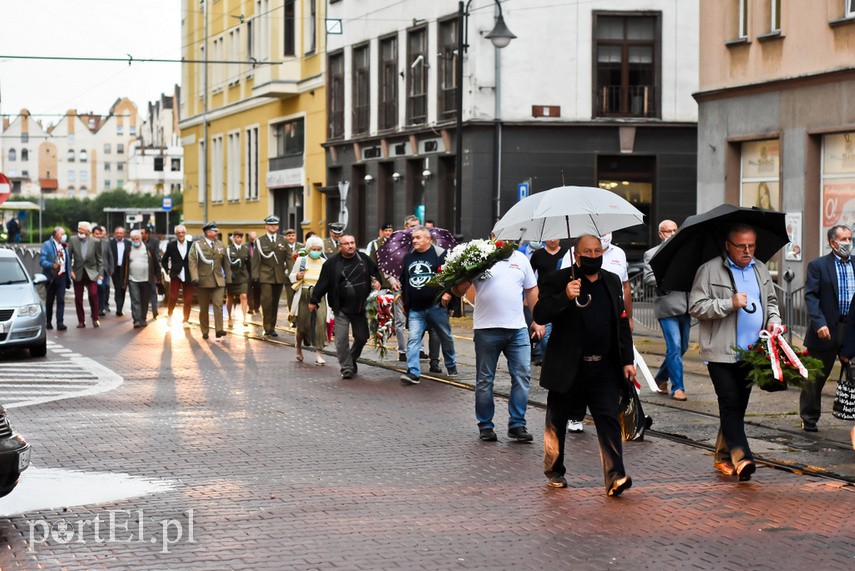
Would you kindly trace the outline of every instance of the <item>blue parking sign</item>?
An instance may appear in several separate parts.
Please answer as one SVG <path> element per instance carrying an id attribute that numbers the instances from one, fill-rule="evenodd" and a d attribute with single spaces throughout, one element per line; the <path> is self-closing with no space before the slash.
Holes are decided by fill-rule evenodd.
<path id="1" fill-rule="evenodd" d="M 529 196 L 530 187 L 529 183 L 525 182 L 523 183 L 519 183 L 517 186 L 518 198 L 518 202 Z"/>

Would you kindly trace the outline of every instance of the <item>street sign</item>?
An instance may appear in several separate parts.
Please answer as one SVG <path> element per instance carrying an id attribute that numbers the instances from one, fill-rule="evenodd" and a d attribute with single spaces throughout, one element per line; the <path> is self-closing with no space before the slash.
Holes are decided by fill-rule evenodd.
<path id="1" fill-rule="evenodd" d="M 125 216 L 125 220 L 127 224 L 134 224 L 139 223 L 142 221 L 143 217 L 141 214 L 130 214 Z"/>
<path id="2" fill-rule="evenodd" d="M 4 203 L 10 196 L 12 188 L 11 182 L 4 174 L 0 173 L 0 204 Z"/>
<path id="3" fill-rule="evenodd" d="M 168 197 L 164 197 L 162 200 L 162 209 L 167 212 L 172 210 L 172 199 Z"/>
<path id="4" fill-rule="evenodd" d="M 530 190 L 530 186 L 528 182 L 526 182 L 517 184 L 518 202 L 529 196 Z"/>

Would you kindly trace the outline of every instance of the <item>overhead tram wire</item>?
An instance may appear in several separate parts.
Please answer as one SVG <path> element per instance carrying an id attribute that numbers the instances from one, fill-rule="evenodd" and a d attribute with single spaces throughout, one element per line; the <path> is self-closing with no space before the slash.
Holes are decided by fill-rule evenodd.
<path id="1" fill-rule="evenodd" d="M 276 65 L 282 62 L 276 62 L 262 61 L 253 59 L 249 60 L 206 60 L 184 59 L 135 58 L 129 54 L 127 58 L 107 57 L 89 57 L 67 56 L 42 56 L 20 55 L 0 55 L 0 59 L 40 60 L 53 61 L 92 61 L 115 62 L 126 62 L 129 66 L 134 63 L 183 63 L 236 64 L 259 65 Z"/>

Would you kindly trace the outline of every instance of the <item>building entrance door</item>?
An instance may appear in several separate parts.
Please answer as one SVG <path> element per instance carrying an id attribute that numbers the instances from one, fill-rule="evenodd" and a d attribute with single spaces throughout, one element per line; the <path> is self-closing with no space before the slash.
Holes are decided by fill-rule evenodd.
<path id="1" fill-rule="evenodd" d="M 284 233 L 284 229 L 293 228 L 297 231 L 297 239 L 302 242 L 303 238 L 301 223 L 303 219 L 303 187 L 293 187 L 295 188 L 273 189 L 274 201 L 274 214 L 280 218 L 280 231 Z"/>

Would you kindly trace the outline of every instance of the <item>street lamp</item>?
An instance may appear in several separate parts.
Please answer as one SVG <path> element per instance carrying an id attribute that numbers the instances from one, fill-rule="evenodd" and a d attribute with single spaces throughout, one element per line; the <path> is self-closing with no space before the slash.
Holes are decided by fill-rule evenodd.
<path id="1" fill-rule="evenodd" d="M 468 27 L 469 7 L 472 0 L 465 2 L 459 1 L 457 35 L 457 64 L 455 69 L 456 103 L 457 114 L 456 121 L 456 156 L 455 179 L 454 226 L 454 234 L 460 234 L 462 230 L 462 173 L 463 151 L 463 132 L 462 128 L 463 118 L 463 56 L 468 48 Z M 509 30 L 504 21 L 500 0 L 493 0 L 499 11 L 493 30 L 484 36 L 492 41 L 493 46 L 500 49 L 506 47 L 516 36 Z"/>

